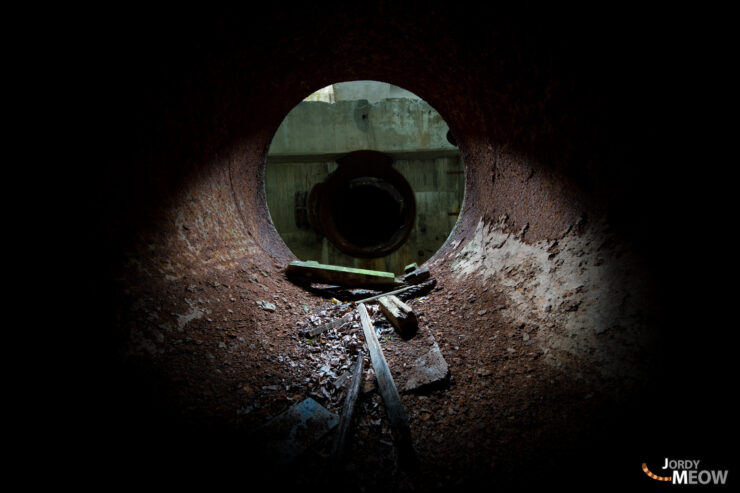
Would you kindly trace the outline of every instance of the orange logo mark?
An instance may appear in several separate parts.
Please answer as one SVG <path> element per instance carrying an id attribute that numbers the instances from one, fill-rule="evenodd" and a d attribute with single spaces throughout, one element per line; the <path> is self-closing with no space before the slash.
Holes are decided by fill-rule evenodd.
<path id="1" fill-rule="evenodd" d="M 646 475 L 653 479 L 661 481 L 672 481 L 672 478 L 670 477 L 657 476 L 650 471 L 647 466 L 646 463 L 642 463 L 642 468 Z"/>

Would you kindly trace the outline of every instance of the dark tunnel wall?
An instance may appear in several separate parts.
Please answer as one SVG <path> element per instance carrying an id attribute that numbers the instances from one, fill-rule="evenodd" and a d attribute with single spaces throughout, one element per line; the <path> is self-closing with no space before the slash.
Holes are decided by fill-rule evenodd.
<path id="1" fill-rule="evenodd" d="M 722 363 L 705 364 L 709 343 L 688 338 L 695 317 L 679 317 L 672 312 L 675 296 L 687 297 L 676 288 L 675 255 L 665 250 L 681 221 L 666 216 L 665 202 L 673 202 L 675 190 L 663 184 L 675 161 L 671 120 L 675 113 L 674 54 L 663 50 L 667 32 L 656 27 L 656 16 L 647 13 L 637 22 L 629 12 L 582 23 L 567 10 L 522 16 L 483 7 L 442 8 L 388 5 L 380 8 L 333 7 L 331 13 L 309 7 L 212 14 L 194 12 L 124 16 L 89 27 L 79 41 L 85 79 L 81 91 L 91 110 L 86 126 L 95 173 L 88 173 L 90 241 L 98 248 L 88 260 L 96 337 L 87 354 L 100 371 L 83 378 L 84 403 L 103 380 L 111 384 L 95 398 L 84 416 L 119 440 L 135 426 L 115 426 L 101 414 L 116 408 L 114 422 L 147 423 L 154 429 L 169 427 L 157 385 L 177 375 L 177 367 L 153 384 L 149 371 L 130 363 L 132 354 L 158 354 L 157 337 L 129 322 L 136 305 L 163 305 L 195 283 L 229 283 L 240 273 L 264 272 L 262 283 L 283 296 L 302 296 L 296 287 L 280 282 L 279 271 L 293 258 L 268 221 L 262 181 L 264 159 L 272 137 L 285 114 L 306 95 L 334 81 L 381 79 L 416 93 L 441 113 L 457 140 L 467 169 L 465 208 L 450 241 L 428 263 L 438 276 L 456 276 L 451 266 L 460 249 L 474 238 L 480 224 L 492 224 L 506 216 L 502 231 L 516 235 L 523 245 L 545 244 L 605 218 L 617 239 L 635 257 L 641 293 L 649 293 L 650 322 L 641 337 L 669 342 L 648 345 L 653 351 L 641 367 L 642 387 L 626 394 L 625 429 L 647 419 L 667 432 L 687 420 L 686 441 L 668 440 L 667 452 L 649 439 L 639 443 L 651 454 L 683 453 L 710 457 L 726 419 L 720 409 L 711 423 L 704 403 L 721 405 Z M 690 385 L 707 385 L 709 397 L 688 407 L 676 394 L 682 387 L 667 380 L 677 375 Z M 194 421 L 219 421 L 197 402 L 190 402 Z M 457 276 L 457 290 L 473 289 L 481 279 Z M 690 345 L 698 365 L 678 370 Z M 258 308 L 247 308 L 253 323 L 262 321 Z M 675 398 L 657 399 L 649 393 L 661 389 Z M 619 449 L 613 453 L 640 455 L 641 451 Z M 96 436 L 96 444 L 104 449 L 111 444 Z M 706 429 L 698 429 L 695 420 L 705 420 Z"/>

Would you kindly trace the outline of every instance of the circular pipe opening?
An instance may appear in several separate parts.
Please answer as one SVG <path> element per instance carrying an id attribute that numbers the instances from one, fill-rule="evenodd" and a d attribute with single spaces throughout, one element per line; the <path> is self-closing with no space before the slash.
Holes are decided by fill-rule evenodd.
<path id="1" fill-rule="evenodd" d="M 377 178 L 368 176 L 356 178 L 344 183 L 342 188 L 336 196 L 332 207 L 333 213 L 332 218 L 338 233 L 346 238 L 348 242 L 361 248 L 377 248 L 381 254 L 388 253 L 393 250 L 385 247 L 397 231 L 404 226 L 404 201 L 397 189 L 387 182 Z"/>
<path id="2" fill-rule="evenodd" d="M 457 221 L 464 195 L 464 171 L 459 149 L 450 141 L 449 127 L 438 112 L 418 96 L 391 84 L 375 81 L 356 81 L 332 84 L 308 96 L 288 113 L 274 135 L 267 156 L 264 181 L 270 219 L 287 247 L 301 260 L 317 260 L 323 263 L 398 272 L 411 263 L 422 264 L 436 253 L 448 238 Z"/>
<path id="3" fill-rule="evenodd" d="M 340 167 L 324 181 L 313 188 L 308 200 L 309 220 L 313 227 L 325 235 L 341 251 L 354 257 L 373 258 L 382 257 L 395 251 L 406 242 L 412 229 L 416 214 L 416 203 L 412 188 L 404 177 L 392 168 L 392 159 L 383 153 L 375 151 L 356 151 L 336 160 Z"/>

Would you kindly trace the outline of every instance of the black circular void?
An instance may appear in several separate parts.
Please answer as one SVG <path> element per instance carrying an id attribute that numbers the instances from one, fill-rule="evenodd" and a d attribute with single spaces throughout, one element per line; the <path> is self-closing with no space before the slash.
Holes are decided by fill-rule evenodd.
<path id="1" fill-rule="evenodd" d="M 404 226 L 404 202 L 400 192 L 389 183 L 381 179 L 373 177 L 361 177 L 346 182 L 342 188 L 338 190 L 332 205 L 332 216 L 337 232 L 351 243 L 360 247 L 370 247 L 384 244 L 391 240 L 398 230 Z"/>
<path id="2" fill-rule="evenodd" d="M 392 157 L 377 151 L 355 151 L 337 159 L 338 169 L 328 176 L 325 181 L 314 186 L 308 198 L 307 205 L 308 220 L 315 230 L 326 236 L 328 240 L 342 252 L 356 257 L 377 258 L 387 255 L 401 247 L 407 240 L 414 223 L 416 212 L 416 205 L 413 191 L 404 177 L 392 167 Z"/>

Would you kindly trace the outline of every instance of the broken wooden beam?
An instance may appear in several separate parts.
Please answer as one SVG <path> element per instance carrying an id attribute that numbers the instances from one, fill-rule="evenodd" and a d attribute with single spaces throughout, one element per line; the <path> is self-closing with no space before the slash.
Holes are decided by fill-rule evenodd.
<path id="1" fill-rule="evenodd" d="M 348 313 L 343 316 L 339 318 L 322 325 L 318 327 L 314 327 L 301 332 L 301 335 L 309 338 L 313 337 L 333 328 L 339 327 L 344 324 L 352 320 L 352 313 Z"/>
<path id="2" fill-rule="evenodd" d="M 294 261 L 289 264 L 286 270 L 286 274 L 291 281 L 302 283 L 310 283 L 314 282 L 351 287 L 395 286 L 403 284 L 390 272 L 378 271 L 323 264 L 313 261 Z"/>
<path id="3" fill-rule="evenodd" d="M 431 274 L 427 267 L 421 267 L 423 268 L 418 268 L 408 273 L 401 278 L 404 283 L 414 285 L 425 281 L 429 279 Z"/>
<path id="4" fill-rule="evenodd" d="M 379 389 L 382 396 L 390 423 L 393 437 L 397 452 L 399 466 L 408 470 L 416 469 L 418 465 L 418 458 L 412 442 L 408 418 L 404 409 L 397 389 L 368 313 L 364 304 L 360 304 L 358 308 L 364 333 Z"/>
<path id="5" fill-rule="evenodd" d="M 413 309 L 394 295 L 388 295 L 378 299 L 379 306 L 381 310 L 403 338 L 408 339 L 412 337 L 418 329 L 418 321 Z"/>
<path id="6" fill-rule="evenodd" d="M 336 433 L 331 452 L 332 462 L 340 462 L 343 460 L 344 452 L 347 440 L 351 435 L 353 419 L 354 414 L 362 380 L 364 365 L 364 355 L 361 350 L 358 354 L 356 363 L 354 367 L 352 377 L 345 400 L 339 426 Z"/>

